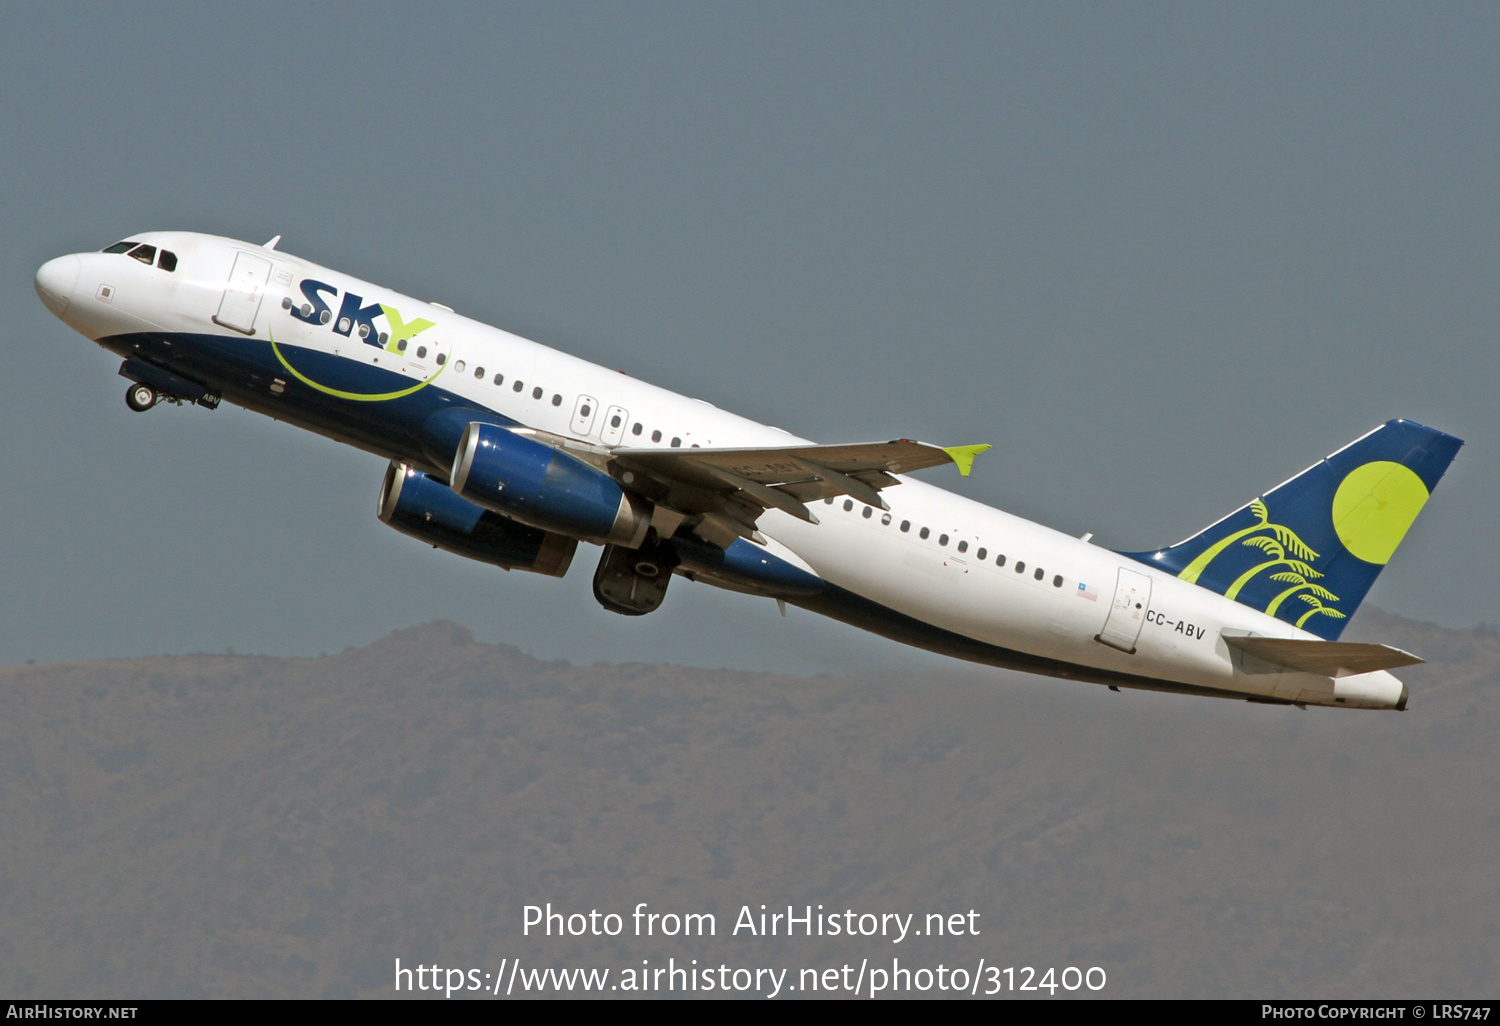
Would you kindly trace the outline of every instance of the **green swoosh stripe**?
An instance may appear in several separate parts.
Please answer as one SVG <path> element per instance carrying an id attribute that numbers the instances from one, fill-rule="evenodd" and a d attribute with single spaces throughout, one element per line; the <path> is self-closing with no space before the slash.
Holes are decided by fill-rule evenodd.
<path id="1" fill-rule="evenodd" d="M 337 390 L 321 384 L 309 378 L 297 370 L 289 363 L 276 344 L 273 335 L 268 328 L 268 336 L 273 352 L 280 363 L 293 377 L 317 391 L 347 400 L 364 402 L 387 401 L 410 395 L 427 386 L 446 369 L 446 362 L 431 376 L 415 385 L 407 388 L 391 392 L 378 394 L 361 394 Z"/>

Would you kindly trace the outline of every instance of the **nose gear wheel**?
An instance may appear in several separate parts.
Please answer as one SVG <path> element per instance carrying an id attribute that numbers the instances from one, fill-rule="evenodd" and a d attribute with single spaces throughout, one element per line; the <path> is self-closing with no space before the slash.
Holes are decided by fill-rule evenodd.
<path id="1" fill-rule="evenodd" d="M 126 404 L 132 411 L 143 412 L 153 408 L 162 398 L 153 387 L 143 383 L 137 382 L 131 384 L 126 393 Z"/>

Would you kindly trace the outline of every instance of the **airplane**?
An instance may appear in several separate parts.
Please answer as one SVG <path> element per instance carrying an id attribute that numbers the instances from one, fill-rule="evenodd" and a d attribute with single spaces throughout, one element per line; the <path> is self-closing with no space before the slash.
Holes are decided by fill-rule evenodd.
<path id="1" fill-rule="evenodd" d="M 1144 552 L 1116 552 L 906 476 L 915 470 L 953 464 L 964 477 L 985 445 L 943 447 L 909 439 L 821 445 L 542 345 L 279 250 L 280 235 L 261 245 L 193 232 L 148 232 L 90 252 L 50 259 L 35 274 L 38 297 L 62 322 L 121 358 L 128 408 L 142 413 L 164 403 L 215 409 L 223 399 L 389 459 L 376 507 L 383 523 L 437 548 L 503 568 L 562 578 L 582 542 L 602 547 L 592 589 L 603 609 L 630 616 L 654 612 L 675 576 L 809 610 L 903 643 L 972 662 L 1122 689 L 1161 691 L 1283 705 L 1405 710 L 1408 688 L 1388 671 L 1423 661 L 1392 646 L 1337 639 L 1462 445 L 1461 439 L 1407 420 L 1390 420 L 1183 541 Z"/>

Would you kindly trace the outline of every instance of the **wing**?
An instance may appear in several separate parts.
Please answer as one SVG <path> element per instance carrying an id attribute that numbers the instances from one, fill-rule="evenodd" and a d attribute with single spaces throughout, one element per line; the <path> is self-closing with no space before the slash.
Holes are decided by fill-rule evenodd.
<path id="1" fill-rule="evenodd" d="M 616 449 L 609 454 L 614 473 L 623 483 L 655 502 L 658 510 L 652 522 L 662 536 L 669 536 L 685 521 L 702 539 L 724 547 L 740 536 L 762 542 L 754 527 L 764 510 L 775 508 L 810 523 L 818 523 L 806 503 L 843 494 L 880 509 L 888 509 L 879 490 L 901 483 L 894 475 L 952 462 L 967 476 L 974 457 L 989 445 L 946 448 L 906 439 L 883 442 L 762 448 Z"/>

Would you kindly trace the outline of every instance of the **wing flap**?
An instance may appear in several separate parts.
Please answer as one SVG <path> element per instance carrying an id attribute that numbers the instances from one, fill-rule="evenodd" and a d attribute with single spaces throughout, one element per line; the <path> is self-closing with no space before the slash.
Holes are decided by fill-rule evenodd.
<path id="1" fill-rule="evenodd" d="M 1411 653 L 1384 644 L 1331 642 L 1307 639 L 1293 639 L 1224 635 L 1224 641 L 1232 648 L 1278 667 L 1335 678 L 1419 664 L 1426 661 Z"/>
<path id="2" fill-rule="evenodd" d="M 703 468 L 725 483 L 741 490 L 767 508 L 778 508 L 801 520 L 816 525 L 818 521 L 802 502 L 786 492 L 711 464 L 703 464 Z"/>

